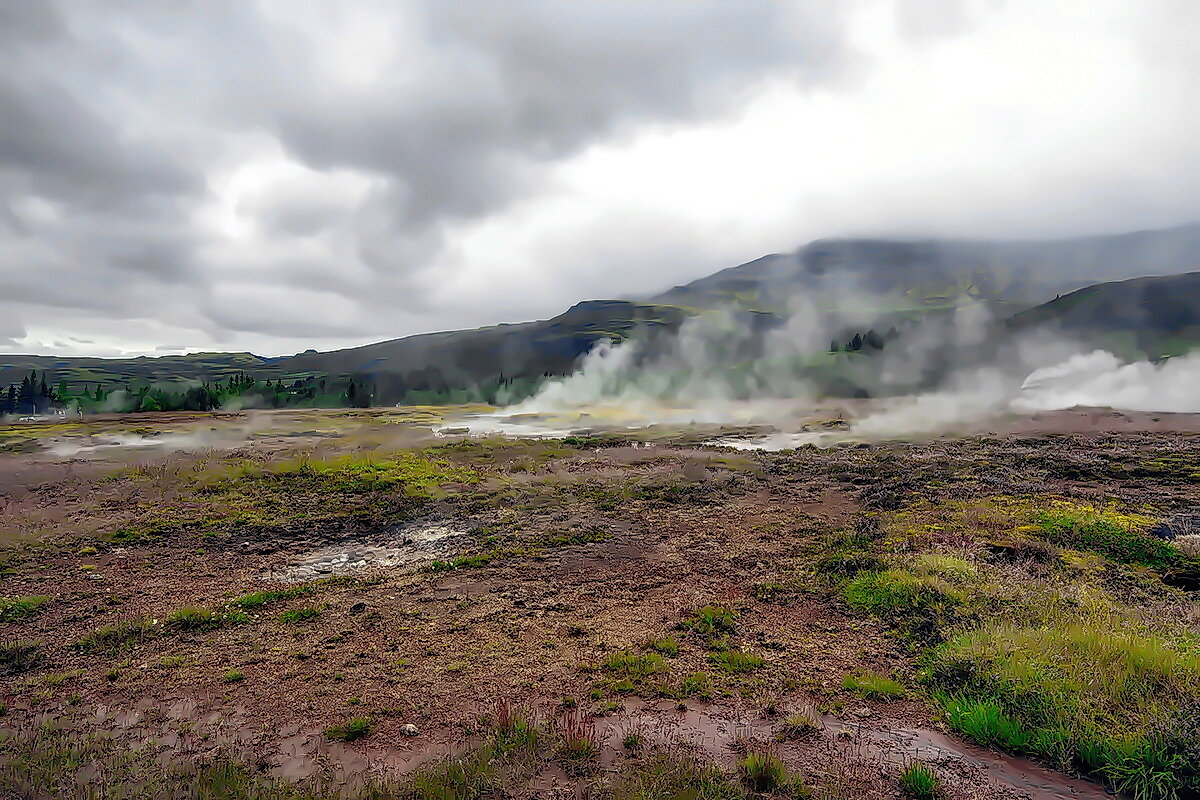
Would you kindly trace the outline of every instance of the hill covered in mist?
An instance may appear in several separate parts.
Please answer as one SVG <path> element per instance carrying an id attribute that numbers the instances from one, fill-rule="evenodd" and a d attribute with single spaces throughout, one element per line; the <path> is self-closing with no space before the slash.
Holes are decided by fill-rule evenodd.
<path id="1" fill-rule="evenodd" d="M 357 384 L 357 402 L 511 402 L 529 396 L 547 377 L 569 375 L 598 343 L 637 340 L 644 355 L 671 349 L 685 321 L 719 317 L 730 346 L 722 357 L 730 363 L 766 363 L 766 368 L 806 373 L 822 391 L 837 394 L 870 392 L 858 375 L 879 371 L 863 357 L 920 333 L 923 349 L 954 351 L 955 358 L 926 359 L 935 366 L 906 377 L 905 386 L 927 382 L 949 362 L 980 350 L 977 341 L 960 342 L 962 309 L 985 309 L 991 322 L 1008 323 L 989 328 L 990 339 L 1049 326 L 1132 357 L 1178 354 L 1200 343 L 1200 278 L 1195 273 L 1161 281 L 1143 276 L 1169 276 L 1200 268 L 1200 224 L 1163 230 L 1049 241 L 831 239 L 815 241 L 790 254 L 771 254 L 645 298 L 584 301 L 547 320 L 424 334 L 328 352 L 307 351 L 290 357 L 266 358 L 244 352 L 124 359 L 0 355 L 0 386 L 17 383 L 33 369 L 48 375 L 52 384 L 112 388 L 176 382 L 216 382 L 238 375 L 275 383 L 274 402 L 340 402 L 351 380 Z M 770 341 L 790 343 L 783 354 Z M 793 331 L 802 320 L 803 335 Z"/>

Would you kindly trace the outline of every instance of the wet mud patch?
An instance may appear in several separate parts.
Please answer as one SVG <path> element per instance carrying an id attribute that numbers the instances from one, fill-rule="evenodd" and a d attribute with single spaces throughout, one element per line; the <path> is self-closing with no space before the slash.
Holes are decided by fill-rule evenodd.
<path id="1" fill-rule="evenodd" d="M 451 521 L 425 521 L 402 525 L 368 538 L 344 542 L 293 556 L 268 570 L 264 577 L 283 583 L 299 583 L 320 578 L 353 573 L 372 568 L 397 567 L 418 567 L 458 553 L 463 547 L 469 536 L 467 529 L 459 524 Z"/>

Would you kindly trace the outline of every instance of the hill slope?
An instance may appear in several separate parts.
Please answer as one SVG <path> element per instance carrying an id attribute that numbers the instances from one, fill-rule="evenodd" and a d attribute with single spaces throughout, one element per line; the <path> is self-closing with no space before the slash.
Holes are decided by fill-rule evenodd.
<path id="1" fill-rule="evenodd" d="M 552 319 L 411 336 L 332 352 L 307 351 L 291 357 L 264 358 L 248 353 L 210 353 L 155 358 L 115 359 L 0 355 L 0 386 L 18 381 L 31 370 L 49 371 L 51 382 L 119 386 L 171 381 L 214 381 L 242 372 L 263 380 L 307 381 L 358 376 L 371 380 L 377 402 L 427 402 L 446 398 L 504 400 L 528 394 L 545 376 L 567 374 L 599 340 L 660 336 L 675 330 L 685 318 L 716 308 L 732 308 L 743 323 L 756 331 L 779 324 L 794 295 L 806 294 L 825 306 L 840 306 L 880 329 L 950 309 L 966 301 L 986 301 L 1001 318 L 1050 296 L 1098 281 L 1200 268 L 1200 224 L 1164 230 L 1041 242 L 848 239 L 814 241 L 792 254 L 772 254 L 716 273 L 643 300 L 596 300 L 581 302 Z M 1194 294 L 1148 290 L 1137 303 L 1123 305 L 1113 299 L 1076 299 L 1016 316 L 1015 327 L 1050 321 L 1128 352 L 1173 353 L 1200 341 L 1200 329 L 1193 325 Z M 1146 304 L 1170 310 L 1144 319 Z M 1127 289 L 1094 289 L 1098 298 Z"/>

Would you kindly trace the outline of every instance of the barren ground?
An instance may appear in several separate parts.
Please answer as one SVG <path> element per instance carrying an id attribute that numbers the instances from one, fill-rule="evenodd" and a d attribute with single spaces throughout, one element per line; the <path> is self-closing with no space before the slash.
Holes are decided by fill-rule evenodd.
<path id="1" fill-rule="evenodd" d="M 626 786 L 655 752 L 688 753 L 733 775 L 748 752 L 776 757 L 818 797 L 900 797 L 899 773 L 915 762 L 930 765 L 947 797 L 1101 797 L 1117 772 L 1089 771 L 1069 754 L 1057 763 L 1034 750 L 971 742 L 949 719 L 930 655 L 942 643 L 1003 618 L 1050 626 L 1038 613 L 1059 603 L 1116 616 L 1131 630 L 1150 630 L 1190 665 L 1200 659 L 1195 549 L 1189 518 L 1200 492 L 1200 416 L 1077 411 L 1006 422 L 988 435 L 762 452 L 696 445 L 696 435 L 662 429 L 541 441 L 433 435 L 437 409 L 140 416 L 0 428 L 0 528 L 4 599 L 41 598 L 31 610 L 9 605 L 0 620 L 3 779 L 14 796 L 112 796 L 126 776 L 220 759 L 244 764 L 252 779 L 350 793 L 379 784 L 412 794 L 403 776 L 466 754 L 489 735 L 479 721 L 521 711 L 547 730 L 582 730 L 598 751 L 575 761 L 549 750 L 491 794 L 676 797 Z M 1171 521 L 1179 560 L 1148 564 L 1036 529 L 1046 509 L 1064 509 L 1079 530 L 1110 517 L 1139 537 Z M 942 602 L 883 608 L 854 600 L 853 581 L 906 569 Z M 103 736 L 102 758 L 51 758 L 38 750 L 44 738 Z M 892 697 L 847 687 L 846 678 L 868 674 L 896 681 Z M 1200 696 L 1186 664 L 1172 689 L 1186 712 Z M 362 718 L 370 732 L 351 742 L 328 729 Z M 799 784 L 762 789 L 797 796 Z M 799 712 L 813 730 L 790 730 Z M 1186 761 L 1171 761 L 1166 770 L 1184 775 Z"/>

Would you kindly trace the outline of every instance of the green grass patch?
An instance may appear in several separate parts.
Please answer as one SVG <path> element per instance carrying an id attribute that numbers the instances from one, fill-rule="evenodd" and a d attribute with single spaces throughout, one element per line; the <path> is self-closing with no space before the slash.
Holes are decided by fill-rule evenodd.
<path id="1" fill-rule="evenodd" d="M 765 663 L 761 657 L 755 654 L 735 649 L 731 649 L 709 654 L 709 662 L 716 668 L 729 673 L 737 673 L 750 672 L 762 668 Z"/>
<path id="2" fill-rule="evenodd" d="M 149 619 L 138 619 L 126 620 L 110 625 L 99 627 L 74 644 L 75 649 L 87 652 L 115 655 L 122 651 L 133 647 L 155 634 L 155 628 Z"/>
<path id="3" fill-rule="evenodd" d="M 660 751 L 631 762 L 615 780 L 611 792 L 612 800 L 744 800 L 745 792 L 717 768 L 684 751 Z"/>
<path id="4" fill-rule="evenodd" d="M 295 624 L 313 619 L 319 615 L 320 611 L 315 608 L 309 607 L 287 611 L 283 613 L 280 618 L 282 622 L 287 623 Z"/>
<path id="5" fill-rule="evenodd" d="M 902 793 L 913 800 L 936 800 L 942 793 L 940 782 L 933 770 L 921 763 L 912 763 L 903 770 L 899 777 L 899 787 Z"/>
<path id="6" fill-rule="evenodd" d="M 906 691 L 903 685 L 892 679 L 869 671 L 854 675 L 847 675 L 843 682 L 843 688 L 856 694 L 868 700 L 888 700 L 903 697 Z"/>
<path id="7" fill-rule="evenodd" d="M 872 571 L 862 572 L 847 582 L 842 590 L 843 598 L 853 608 L 881 615 L 900 615 L 914 612 L 941 611 L 960 602 L 961 598 L 952 587 L 944 584 L 936 578 L 925 575 L 919 575 L 904 569 L 889 569 L 884 571 Z"/>
<path id="8" fill-rule="evenodd" d="M 36 615 L 50 599 L 45 596 L 19 596 L 21 597 L 0 598 L 0 621 L 12 621 Z"/>
<path id="9" fill-rule="evenodd" d="M 1108 619 L 1063 621 L 1043 628 L 997 623 L 957 637 L 933 651 L 928 663 L 928 681 L 939 692 L 952 727 L 978 742 L 1041 758 L 1066 769 L 1073 765 L 1111 781 L 1118 790 L 1148 798 L 1171 797 L 1171 792 L 1200 786 L 1200 727 L 1193 722 L 1200 703 L 1200 652 L 1195 645 L 1182 649 L 1152 632 Z"/>
<path id="10" fill-rule="evenodd" d="M 669 636 L 650 640 L 645 647 L 664 656 L 675 658 L 679 653 L 679 642 L 673 637 Z"/>
<path id="11" fill-rule="evenodd" d="M 244 610 L 253 610 L 284 601 L 308 595 L 315 591 L 315 587 L 310 585 L 302 585 L 280 590 L 263 591 L 246 594 L 233 601 L 233 605 Z"/>
<path id="12" fill-rule="evenodd" d="M 373 727 L 372 721 L 365 717 L 356 717 L 349 720 L 344 724 L 332 726 L 326 729 L 325 736 L 331 740 L 347 742 L 355 741 L 369 735 Z"/>
<path id="13" fill-rule="evenodd" d="M 1038 514 L 1034 519 L 1042 537 L 1056 545 L 1077 550 L 1088 550 L 1099 553 L 1117 562 L 1145 566 L 1160 572 L 1168 571 L 1188 559 L 1172 544 L 1147 533 L 1144 518 L 1128 515 L 1106 514 L 1087 507 L 1074 509 L 1058 508 Z"/>
<path id="14" fill-rule="evenodd" d="M 186 607 L 173 612 L 166 617 L 164 625 L 168 628 L 181 631 L 199 631 L 210 630 L 225 626 L 249 622 L 250 618 L 243 612 L 238 610 L 226 611 L 217 611 L 195 607 Z"/>

